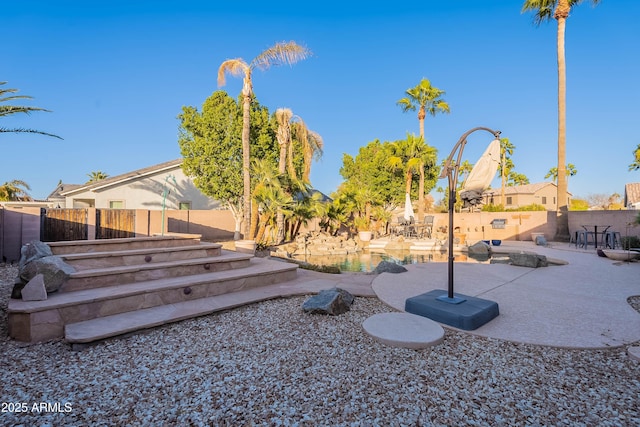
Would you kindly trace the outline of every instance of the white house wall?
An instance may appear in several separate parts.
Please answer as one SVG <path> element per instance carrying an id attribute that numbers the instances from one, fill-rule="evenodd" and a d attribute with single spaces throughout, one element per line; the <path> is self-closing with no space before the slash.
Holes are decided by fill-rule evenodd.
<path id="1" fill-rule="evenodd" d="M 91 190 L 74 193 L 66 198 L 66 207 L 85 207 L 87 200 L 93 200 L 95 208 L 110 208 L 110 202 L 123 200 L 125 209 L 147 209 L 158 210 L 162 209 L 163 197 L 163 191 L 165 187 L 169 190 L 165 203 L 166 209 L 179 209 L 180 202 L 191 202 L 191 209 L 200 210 L 215 209 L 223 207 L 220 203 L 204 195 L 194 185 L 192 180 L 187 177 L 178 164 L 175 168 L 109 185 Z M 176 186 L 170 176 L 174 177 L 177 184 Z"/>

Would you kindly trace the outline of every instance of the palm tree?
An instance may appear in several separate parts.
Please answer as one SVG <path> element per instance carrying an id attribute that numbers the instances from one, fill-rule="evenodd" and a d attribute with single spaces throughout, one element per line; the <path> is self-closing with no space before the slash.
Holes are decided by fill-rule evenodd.
<path id="1" fill-rule="evenodd" d="M 402 108 L 403 112 L 414 111 L 418 108 L 418 118 L 420 126 L 420 136 L 424 139 L 424 120 L 427 113 L 435 117 L 436 113 L 450 113 L 449 104 L 440 98 L 445 92 L 435 87 L 433 87 L 428 79 L 424 78 L 416 87 L 406 90 L 407 97 L 401 99 L 396 103 Z"/>
<path id="2" fill-rule="evenodd" d="M 557 167 L 552 167 L 544 177 L 545 179 L 552 178 L 553 182 L 557 182 L 558 176 L 558 171 Z M 577 169 L 576 169 L 574 164 L 570 163 L 569 162 L 566 166 L 566 172 L 569 177 L 575 176 L 577 173 Z"/>
<path id="3" fill-rule="evenodd" d="M 407 139 L 396 141 L 389 145 L 390 154 L 386 162 L 392 170 L 402 170 L 405 176 L 405 193 L 411 193 L 411 188 L 414 174 L 419 173 L 419 188 L 418 195 L 419 199 L 418 214 L 418 218 L 421 222 L 424 214 L 424 193 L 425 169 L 428 165 L 431 169 L 436 161 L 436 152 L 434 148 L 427 145 L 422 137 L 417 137 L 414 135 L 407 135 Z"/>
<path id="4" fill-rule="evenodd" d="M 93 171 L 90 173 L 86 175 L 90 178 L 87 182 L 88 183 L 93 183 L 98 181 L 103 180 L 109 177 L 109 175 L 101 171 Z"/>
<path id="5" fill-rule="evenodd" d="M 505 188 L 508 174 L 513 167 L 513 163 L 510 157 L 513 153 L 515 146 L 510 142 L 508 138 L 500 138 L 501 158 L 501 162 L 499 166 L 501 177 L 501 201 L 503 208 L 505 205 Z"/>
<path id="6" fill-rule="evenodd" d="M 33 200 L 30 196 L 27 191 L 31 189 L 29 185 L 25 182 L 20 180 L 13 180 L 9 182 L 6 182 L 0 186 L 0 201 L 29 201 Z"/>
<path id="7" fill-rule="evenodd" d="M 217 78 L 219 86 L 224 86 L 226 73 L 236 76 L 243 76 L 243 87 L 242 91 L 243 107 L 242 147 L 243 157 L 243 217 L 245 238 L 249 237 L 251 218 L 251 189 L 250 166 L 250 146 L 249 142 L 250 128 L 250 108 L 253 94 L 251 74 L 255 68 L 266 70 L 272 66 L 284 64 L 291 65 L 310 56 L 311 52 L 306 48 L 292 41 L 278 43 L 262 52 L 248 64 L 241 57 L 224 61 L 219 67 Z"/>
<path id="8" fill-rule="evenodd" d="M 558 218 L 557 223 L 556 240 L 569 240 L 567 183 L 565 166 L 566 160 L 566 72 L 565 49 L 565 26 L 572 7 L 579 4 L 584 0 L 525 0 L 522 12 L 534 11 L 534 24 L 539 25 L 552 19 L 557 19 L 557 53 L 558 75 L 558 147 L 557 212 Z M 593 5 L 598 4 L 600 0 L 590 0 Z"/>
<path id="9" fill-rule="evenodd" d="M 8 116 L 12 114 L 21 113 L 30 114 L 31 112 L 38 111 L 51 112 L 48 110 L 36 107 L 5 105 L 0 105 L 0 117 Z M 5 102 L 20 99 L 33 99 L 29 96 L 19 95 L 6 95 L 18 92 L 18 89 L 4 89 L 0 88 L 0 102 Z M 37 130 L 20 128 L 8 128 L 0 127 L 0 133 L 34 133 L 54 137 L 62 140 L 62 138 L 56 135 Z M 0 82 L 0 86 L 5 84 L 8 82 Z"/>
<path id="10" fill-rule="evenodd" d="M 640 170 L 640 143 L 636 148 L 633 153 L 635 158 L 633 163 L 629 165 L 629 171 L 638 170 Z"/>
<path id="11" fill-rule="evenodd" d="M 321 155 L 323 143 L 322 139 L 319 134 L 308 129 L 303 120 L 298 116 L 294 115 L 290 109 L 286 108 L 281 108 L 276 110 L 275 117 L 278 127 L 276 132 L 276 136 L 280 149 L 278 171 L 282 176 L 288 171 L 290 179 L 294 181 L 298 179 L 293 160 L 294 154 L 293 146 L 294 140 L 299 141 L 302 145 L 303 157 L 303 182 L 308 183 L 311 167 L 311 162 L 314 157 Z M 276 221 L 278 230 L 276 244 L 281 244 L 285 237 L 284 216 L 282 212 L 278 212 Z"/>

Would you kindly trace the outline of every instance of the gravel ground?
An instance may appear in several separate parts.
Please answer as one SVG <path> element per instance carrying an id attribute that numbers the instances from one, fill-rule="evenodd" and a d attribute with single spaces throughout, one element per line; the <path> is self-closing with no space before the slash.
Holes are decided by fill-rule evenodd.
<path id="1" fill-rule="evenodd" d="M 442 345 L 419 351 L 388 347 L 369 338 L 360 325 L 370 315 L 391 310 L 375 298 L 357 298 L 351 312 L 335 317 L 303 314 L 300 307 L 305 297 L 273 300 L 174 324 L 128 337 L 108 340 L 76 353 L 61 341 L 38 344 L 20 343 L 7 339 L 6 306 L 16 268 L 0 266 L 0 377 L 2 405 L 0 425 L 49 426 L 71 425 L 236 426 L 254 425 L 277 426 L 398 426 L 449 425 L 532 426 L 547 425 L 596 426 L 640 426 L 640 363 L 629 358 L 624 347 L 606 350 L 569 350 L 510 343 L 448 331 Z M 629 301 L 638 310 L 640 297 Z"/>

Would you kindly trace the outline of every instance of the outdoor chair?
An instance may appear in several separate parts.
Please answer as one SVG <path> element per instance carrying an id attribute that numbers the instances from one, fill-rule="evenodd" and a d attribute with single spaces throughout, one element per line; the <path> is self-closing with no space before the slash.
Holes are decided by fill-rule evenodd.
<path id="1" fill-rule="evenodd" d="M 603 234 L 602 239 L 602 244 L 605 248 L 609 248 L 614 249 L 617 247 L 621 247 L 621 233 L 616 231 L 608 231 Z"/>
<path id="2" fill-rule="evenodd" d="M 420 233 L 419 233 L 421 238 L 425 236 L 430 239 L 432 235 L 432 231 L 434 224 L 434 216 L 432 215 L 428 215 L 424 217 L 423 222 L 420 229 Z"/>

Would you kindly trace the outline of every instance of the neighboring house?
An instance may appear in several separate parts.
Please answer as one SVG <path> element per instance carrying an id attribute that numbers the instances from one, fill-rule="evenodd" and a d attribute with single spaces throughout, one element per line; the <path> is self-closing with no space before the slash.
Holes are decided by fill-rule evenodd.
<path id="1" fill-rule="evenodd" d="M 92 207 L 96 208 L 160 210 L 164 207 L 168 209 L 188 209 L 199 210 L 218 209 L 223 207 L 221 203 L 210 198 L 202 193 L 195 186 L 191 178 L 187 177 L 181 169 L 182 158 L 81 185 L 60 184 L 50 196 L 56 203 L 53 207 L 80 208 Z"/>
<path id="2" fill-rule="evenodd" d="M 624 206 L 628 209 L 640 209 L 640 183 L 628 183 L 625 185 L 624 200 Z"/>
<path id="3" fill-rule="evenodd" d="M 552 182 L 543 182 L 541 183 L 530 184 L 515 186 L 509 186 L 505 187 L 505 209 L 517 209 L 523 206 L 534 204 L 542 205 L 549 211 L 555 211 L 557 208 L 557 185 Z M 502 203 L 501 198 L 501 189 L 490 189 L 483 193 L 484 204 L 491 204 L 498 205 Z M 567 204 L 570 204 L 571 193 L 568 193 L 568 197 Z"/>

